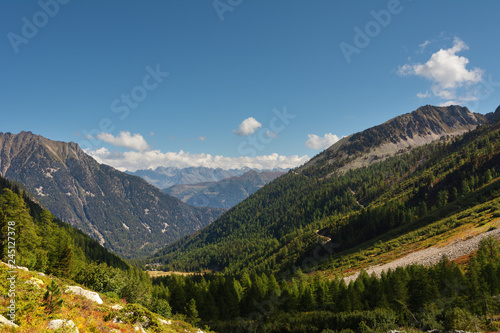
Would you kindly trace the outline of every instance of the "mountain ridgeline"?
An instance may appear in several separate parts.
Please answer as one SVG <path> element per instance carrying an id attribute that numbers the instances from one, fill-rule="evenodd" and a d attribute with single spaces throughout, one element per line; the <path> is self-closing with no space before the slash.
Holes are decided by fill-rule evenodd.
<path id="1" fill-rule="evenodd" d="M 438 107 L 426 105 L 412 112 L 398 116 L 382 124 L 351 135 L 340 140 L 312 159 L 299 169 L 300 172 L 317 176 L 327 176 L 334 171 L 344 171 L 370 165 L 391 156 L 407 152 L 411 148 L 429 143 L 447 135 L 459 135 L 488 122 L 488 119 L 493 119 L 494 113 L 486 115 L 471 112 L 465 107 L 455 105 L 447 107 Z"/>
<path id="2" fill-rule="evenodd" d="M 327 243 L 336 244 L 336 251 L 346 251 L 384 235 L 397 235 L 445 217 L 458 211 L 498 196 L 500 162 L 500 137 L 499 126 L 495 121 L 500 111 L 486 115 L 477 114 L 458 106 L 442 107 L 424 106 L 413 112 L 395 118 L 383 124 L 352 135 L 343 139 L 315 157 L 303 166 L 291 171 L 268 184 L 203 230 L 166 247 L 144 262 L 161 264 L 163 269 L 195 271 L 210 270 L 239 274 L 246 271 L 263 272 L 289 271 L 307 257 L 314 257 L 319 244 L 330 238 Z M 335 254 L 323 263 L 322 269 L 332 270 L 331 264 L 340 254 Z"/>
<path id="3" fill-rule="evenodd" d="M 181 169 L 173 167 L 158 167 L 155 169 L 143 169 L 132 172 L 128 171 L 125 173 L 141 177 L 149 183 L 161 189 L 162 189 L 181 184 L 194 184 L 208 182 L 215 182 L 227 178 L 240 175 L 245 172 L 242 170 L 226 170 L 219 168 L 214 169 L 205 167 L 189 167 Z"/>
<path id="4" fill-rule="evenodd" d="M 240 176 L 235 176 L 215 182 L 207 182 L 192 184 L 175 185 L 163 190 L 163 192 L 176 197 L 186 203 L 195 206 L 204 207 L 202 206 L 215 207 L 229 209 L 245 199 L 271 181 L 284 174 L 284 172 L 278 171 L 258 171 L 250 170 Z"/>
<path id="5" fill-rule="evenodd" d="M 46 207 L 58 217 L 90 235 L 112 251 L 125 257 L 137 257 L 149 254 L 171 242 L 202 228 L 210 223 L 222 214 L 223 210 L 217 209 L 192 207 L 162 192 L 139 177 L 128 175 L 109 166 L 98 163 L 79 148 L 77 144 L 53 141 L 29 132 L 22 132 L 16 135 L 9 133 L 0 133 L 0 174 L 6 178 L 23 184 Z"/>

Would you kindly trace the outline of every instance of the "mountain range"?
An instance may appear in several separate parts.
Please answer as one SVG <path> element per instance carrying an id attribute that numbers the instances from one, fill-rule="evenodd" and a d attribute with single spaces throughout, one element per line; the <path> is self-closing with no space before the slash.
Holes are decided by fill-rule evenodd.
<path id="1" fill-rule="evenodd" d="M 205 182 L 193 184 L 182 184 L 172 186 L 163 190 L 163 192 L 176 197 L 186 203 L 195 206 L 201 206 L 215 207 L 229 209 L 245 199 L 271 181 L 284 174 L 282 171 L 260 171 L 250 170 L 239 176 L 234 176 L 215 182 Z"/>
<path id="2" fill-rule="evenodd" d="M 97 163 L 93 158 L 83 152 L 76 143 L 56 142 L 30 132 L 22 132 L 18 134 L 0 133 L 0 175 L 10 180 L 20 182 L 35 195 L 38 201 L 53 212 L 56 216 L 90 235 L 113 252 L 128 258 L 149 254 L 169 243 L 204 227 L 213 221 L 224 212 L 220 209 L 192 207 L 173 197 L 162 192 L 139 177 L 126 174 L 106 165 Z"/>
<path id="3" fill-rule="evenodd" d="M 175 185 L 179 185 L 196 184 L 210 182 L 216 182 L 230 177 L 239 176 L 253 169 L 246 167 L 239 169 L 230 169 L 226 170 L 221 168 L 195 167 L 178 168 L 174 167 L 158 167 L 155 169 L 142 169 L 131 172 L 130 170 L 125 172 L 129 174 L 139 176 L 151 184 L 161 189 L 165 189 Z M 287 172 L 287 170 L 278 168 L 271 170 L 254 170 L 258 172 L 269 171 Z"/>
<path id="4" fill-rule="evenodd" d="M 161 189 L 167 188 L 174 185 L 183 184 L 192 184 L 206 182 L 217 181 L 237 175 L 241 175 L 244 171 L 232 170 L 225 170 L 221 168 L 193 167 L 182 168 L 170 167 L 158 167 L 155 169 L 142 169 L 131 172 L 130 170 L 125 172 L 129 174 L 139 176 L 151 184 Z"/>

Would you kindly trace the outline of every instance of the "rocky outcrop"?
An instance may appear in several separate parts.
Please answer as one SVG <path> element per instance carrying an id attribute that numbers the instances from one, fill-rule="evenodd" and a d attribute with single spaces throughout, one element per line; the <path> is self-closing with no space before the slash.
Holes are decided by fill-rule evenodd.
<path id="1" fill-rule="evenodd" d="M 0 327 L 12 327 L 17 328 L 18 326 L 10 321 L 6 318 L 4 316 L 0 315 Z"/>
<path id="2" fill-rule="evenodd" d="M 77 327 L 72 320 L 58 319 L 54 320 L 52 320 L 48 323 L 47 328 L 47 329 L 54 330 L 58 330 L 63 329 L 65 333 L 66 332 L 71 333 L 79 333 L 79 331 Z"/>
<path id="3" fill-rule="evenodd" d="M 72 293 L 77 295 L 81 295 L 85 297 L 90 300 L 99 304 L 103 304 L 103 302 L 98 293 L 84 289 L 78 286 L 67 286 L 65 292 L 68 293 Z"/>

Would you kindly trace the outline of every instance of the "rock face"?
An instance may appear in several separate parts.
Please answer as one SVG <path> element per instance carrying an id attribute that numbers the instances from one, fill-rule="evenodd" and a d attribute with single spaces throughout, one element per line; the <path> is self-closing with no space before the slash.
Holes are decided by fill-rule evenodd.
<path id="1" fill-rule="evenodd" d="M 22 132 L 16 135 L 9 133 L 0 133 L 0 174 L 6 178 L 23 184 L 38 200 L 58 217 L 87 233 L 109 249 L 125 257 L 137 257 L 143 254 L 149 254 L 159 248 L 204 227 L 222 214 L 224 210 L 192 207 L 171 196 L 165 194 L 139 177 L 131 176 L 106 165 L 97 163 L 74 143 L 56 142 L 30 132 Z"/>
<path id="2" fill-rule="evenodd" d="M 221 180 L 217 182 L 208 182 L 195 184 L 175 185 L 162 191 L 176 197 L 188 204 L 201 207 L 205 206 L 229 209 L 245 199 L 271 181 L 285 173 L 278 171 L 263 171 L 259 172 L 251 170 L 240 176 L 236 176 Z"/>
<path id="3" fill-rule="evenodd" d="M 103 304 L 103 302 L 98 293 L 84 289 L 78 286 L 68 286 L 65 291 L 67 293 L 71 292 L 71 293 L 84 296 L 85 297 L 90 300 L 99 304 Z"/>
<path id="4" fill-rule="evenodd" d="M 55 330 L 64 329 L 64 332 L 73 333 L 79 333 L 79 331 L 77 327 L 72 320 L 57 319 L 49 322 L 47 326 L 47 329 Z"/>
<path id="5" fill-rule="evenodd" d="M 351 169 L 367 166 L 399 153 L 403 153 L 409 149 L 426 144 L 439 139 L 443 136 L 459 135 L 475 128 L 479 125 L 486 124 L 492 118 L 491 114 L 486 115 L 470 112 L 467 108 L 456 105 L 441 107 L 427 105 L 419 108 L 413 112 L 401 115 L 389 120 L 384 123 L 343 138 L 312 159 L 297 171 L 318 175 L 318 169 L 323 169 L 320 175 L 325 176 L 332 175 L 329 171 L 334 169 L 342 172 Z"/>

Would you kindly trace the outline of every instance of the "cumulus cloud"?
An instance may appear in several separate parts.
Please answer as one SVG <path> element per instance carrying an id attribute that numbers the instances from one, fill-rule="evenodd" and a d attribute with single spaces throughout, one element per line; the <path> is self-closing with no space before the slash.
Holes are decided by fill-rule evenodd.
<path id="1" fill-rule="evenodd" d="M 139 169 L 154 169 L 160 166 L 181 168 L 202 166 L 211 168 L 234 169 L 239 169 L 245 167 L 260 169 L 289 168 L 300 166 L 310 159 L 307 155 L 301 156 L 296 155 L 286 156 L 275 154 L 258 156 L 254 157 L 243 156 L 239 157 L 227 157 L 202 153 L 200 154 L 192 154 L 184 151 L 164 153 L 158 150 L 142 151 L 130 151 L 126 152 L 110 151 L 105 148 L 102 148 L 92 151 L 88 149 L 84 151 L 100 163 L 110 165 L 122 171 L 135 171 Z"/>
<path id="2" fill-rule="evenodd" d="M 239 126 L 237 130 L 233 130 L 234 133 L 241 136 L 247 136 L 254 133 L 258 128 L 262 127 L 262 124 L 252 117 L 248 117 L 250 118 L 245 119 Z"/>
<path id="3" fill-rule="evenodd" d="M 313 134 L 308 134 L 308 140 L 305 142 L 306 146 L 312 149 L 321 150 L 328 148 L 330 146 L 340 140 L 340 138 L 336 135 L 330 133 L 326 133 L 323 137 Z"/>
<path id="4" fill-rule="evenodd" d="M 468 87 L 481 81 L 484 71 L 478 68 L 467 69 L 470 60 L 462 56 L 456 54 L 469 48 L 460 38 L 455 37 L 452 47 L 447 49 L 441 49 L 432 55 L 426 63 L 406 64 L 398 67 L 398 74 L 401 76 L 408 76 L 413 75 L 426 78 L 432 82 L 431 90 L 434 95 L 440 98 L 449 100 L 457 98 L 457 89 L 461 87 Z M 459 96 L 457 100 L 462 100 Z M 417 94 L 419 98 L 421 93 Z"/>
<path id="5" fill-rule="evenodd" d="M 109 133 L 103 132 L 97 135 L 97 138 L 103 141 L 119 147 L 123 147 L 139 151 L 146 151 L 151 149 L 148 144 L 141 134 L 136 133 L 132 135 L 129 131 L 122 131 L 116 137 Z"/>

